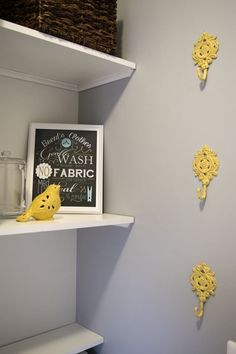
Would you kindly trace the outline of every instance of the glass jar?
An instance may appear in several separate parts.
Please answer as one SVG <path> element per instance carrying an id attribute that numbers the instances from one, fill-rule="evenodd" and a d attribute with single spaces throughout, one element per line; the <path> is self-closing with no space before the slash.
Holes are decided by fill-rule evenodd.
<path id="1" fill-rule="evenodd" d="M 17 158 L 13 158 L 9 156 L 12 154 L 8 151 L 2 151 L 0 158 L 0 217 L 6 217 L 17 216 L 23 212 L 25 208 L 25 170 L 26 164 L 24 160 Z"/>

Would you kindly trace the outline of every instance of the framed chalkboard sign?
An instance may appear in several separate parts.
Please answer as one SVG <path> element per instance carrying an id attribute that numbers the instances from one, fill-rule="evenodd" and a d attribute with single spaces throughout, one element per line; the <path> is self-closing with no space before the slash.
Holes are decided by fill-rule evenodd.
<path id="1" fill-rule="evenodd" d="M 61 207 L 59 212 L 66 213 L 91 213 L 98 214 L 102 213 L 103 177 L 103 126 L 98 125 L 56 124 L 33 123 L 30 125 L 28 150 L 26 188 L 26 202 L 28 206 L 33 199 L 39 194 L 43 192 L 49 184 L 56 184 L 60 185 Z"/>

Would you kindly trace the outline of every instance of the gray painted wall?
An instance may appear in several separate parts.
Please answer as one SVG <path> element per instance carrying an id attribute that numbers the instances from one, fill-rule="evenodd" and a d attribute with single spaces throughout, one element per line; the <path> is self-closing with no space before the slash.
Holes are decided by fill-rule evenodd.
<path id="1" fill-rule="evenodd" d="M 105 344 L 97 351 L 102 354 L 226 354 L 226 343 L 229 338 L 236 340 L 236 283 L 235 279 L 236 179 L 235 150 L 236 74 L 235 58 L 236 50 L 235 34 L 236 30 L 236 4 L 234 0 L 211 0 L 205 1 L 181 0 L 177 1 L 165 0 L 119 0 L 119 16 L 123 23 L 122 57 L 138 62 L 138 68 L 132 78 L 80 94 L 80 122 L 105 124 L 105 211 L 134 215 L 137 219 L 131 229 L 110 228 L 80 231 L 78 241 L 78 320 L 105 335 Z M 217 152 L 220 160 L 219 174 L 210 185 L 205 205 L 201 209 L 195 190 L 200 184 L 194 176 L 191 166 L 194 154 L 203 144 L 207 144 Z M 203 321 L 197 321 L 192 310 L 198 301 L 189 284 L 189 276 L 193 266 L 202 261 L 207 262 L 216 273 L 218 284 L 216 295 L 207 302 Z M 205 90 L 201 90 L 191 55 L 194 43 L 204 30 L 219 36 L 220 48 L 217 60 L 211 65 Z"/>

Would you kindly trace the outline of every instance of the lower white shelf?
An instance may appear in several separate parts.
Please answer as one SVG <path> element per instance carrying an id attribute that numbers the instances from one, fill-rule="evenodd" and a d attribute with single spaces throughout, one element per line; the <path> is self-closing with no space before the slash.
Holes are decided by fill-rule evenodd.
<path id="1" fill-rule="evenodd" d="M 26 222 L 18 222 L 14 219 L 0 219 L 0 236 L 22 234 L 40 232 L 54 231 L 74 229 L 95 227 L 108 226 L 128 226 L 134 222 L 134 217 L 110 214 L 105 213 L 100 215 L 77 214 L 56 214 L 53 220 L 45 221 L 37 221 L 33 219 Z"/>
<path id="2" fill-rule="evenodd" d="M 0 354 L 76 354 L 81 352 L 85 350 L 96 346 L 103 343 L 104 341 L 103 337 L 97 334 L 78 324 L 74 323 L 74 324 L 69 325 L 29 338 L 0 348 Z"/>

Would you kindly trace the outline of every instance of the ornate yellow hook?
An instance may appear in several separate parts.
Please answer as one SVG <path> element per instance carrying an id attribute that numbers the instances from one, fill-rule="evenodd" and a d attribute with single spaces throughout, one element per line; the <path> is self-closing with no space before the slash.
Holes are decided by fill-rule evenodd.
<path id="1" fill-rule="evenodd" d="M 209 67 L 213 60 L 217 58 L 217 53 L 219 48 L 219 44 L 216 36 L 204 32 L 199 38 L 198 41 L 194 44 L 194 48 L 192 54 L 193 59 L 196 65 L 198 65 L 197 71 L 198 77 L 201 80 L 205 81 L 207 78 L 207 74 Z"/>
<path id="2" fill-rule="evenodd" d="M 215 294 L 214 293 L 216 288 L 216 281 L 215 274 L 206 263 L 202 262 L 196 266 L 192 269 L 192 273 L 190 277 L 190 282 L 192 286 L 192 290 L 195 291 L 199 299 L 199 309 L 196 305 L 194 308 L 195 315 L 199 318 L 203 317 L 204 311 L 204 305 L 206 301 L 210 296 Z"/>
<path id="3" fill-rule="evenodd" d="M 195 155 L 192 165 L 195 175 L 196 178 L 197 176 L 202 183 L 202 189 L 198 188 L 197 191 L 198 198 L 201 200 L 205 199 L 207 195 L 207 188 L 214 176 L 217 176 L 219 165 L 219 161 L 216 153 L 206 145 L 203 145 L 203 146 Z"/>

